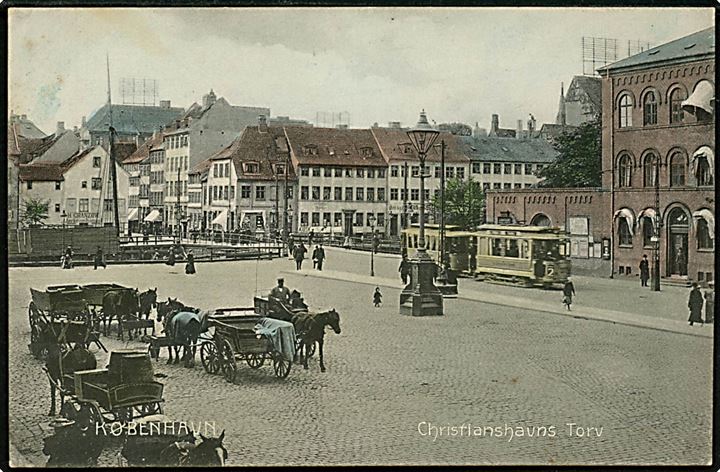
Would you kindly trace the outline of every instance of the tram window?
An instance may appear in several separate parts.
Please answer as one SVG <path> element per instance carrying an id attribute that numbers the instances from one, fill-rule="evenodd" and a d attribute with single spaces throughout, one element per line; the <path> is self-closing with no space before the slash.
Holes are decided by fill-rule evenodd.
<path id="1" fill-rule="evenodd" d="M 418 247 L 418 235 L 413 235 L 413 247 L 416 248 Z"/>
<path id="2" fill-rule="evenodd" d="M 506 241 L 507 243 L 506 256 L 509 257 L 519 257 L 519 249 L 517 240 L 511 239 L 510 239 Z"/>
<path id="3" fill-rule="evenodd" d="M 559 255 L 564 257 L 565 256 L 567 255 L 566 249 L 566 245 L 564 242 L 560 242 L 558 245 L 558 247 Z"/>
<path id="4" fill-rule="evenodd" d="M 491 255 L 496 256 L 504 256 L 504 246 L 503 242 L 505 242 L 501 239 L 492 239 L 492 250 Z"/>
<path id="5" fill-rule="evenodd" d="M 529 246 L 528 241 L 524 240 L 520 240 L 520 257 L 524 259 L 528 259 L 529 257 Z"/>
<path id="6" fill-rule="evenodd" d="M 435 237 L 431 237 L 430 240 L 431 244 L 431 248 L 429 248 L 433 251 L 435 251 L 437 250 L 436 243 L 436 239 Z"/>

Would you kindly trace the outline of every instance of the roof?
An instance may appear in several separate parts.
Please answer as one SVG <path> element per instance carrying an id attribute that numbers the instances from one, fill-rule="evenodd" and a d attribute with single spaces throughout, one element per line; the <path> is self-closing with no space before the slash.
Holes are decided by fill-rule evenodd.
<path id="1" fill-rule="evenodd" d="M 491 137 L 483 137 L 461 136 L 464 152 L 472 161 L 519 163 L 550 163 L 554 161 L 558 153 L 549 142 L 544 139 L 535 138 L 527 139 L 514 139 Z"/>
<path id="2" fill-rule="evenodd" d="M 171 122 L 183 113 L 183 108 L 173 107 L 168 108 L 157 106 L 123 105 L 112 104 L 112 118 L 113 126 L 118 134 L 150 134 Z M 109 125 L 109 105 L 105 104 L 87 120 L 86 127 L 90 132 L 107 132 Z"/>
<path id="3" fill-rule="evenodd" d="M 57 136 L 53 134 L 42 138 L 23 138 L 18 136 L 17 142 L 17 146 L 20 153 L 20 163 L 28 163 L 41 156 L 57 142 L 62 135 Z"/>
<path id="4" fill-rule="evenodd" d="M 418 155 L 405 130 L 386 128 L 372 128 L 372 132 L 385 158 L 388 162 L 409 160 L 414 161 L 418 161 Z M 445 153 L 445 162 L 468 162 L 469 158 L 464 154 L 459 137 L 447 132 L 440 132 L 440 133 L 434 144 L 438 145 L 441 141 L 445 141 L 446 146 Z M 440 162 L 441 158 L 439 146 L 431 148 L 425 159 L 430 162 Z"/>
<path id="5" fill-rule="evenodd" d="M 294 159 L 299 165 L 310 165 L 372 167 L 386 167 L 387 164 L 370 129 L 349 129 L 294 127 L 285 127 L 285 133 L 291 148 Z M 316 148 L 317 154 L 306 154 L 304 148 Z M 366 147 L 372 151 L 370 156 L 364 156 L 360 151 Z"/>
<path id="6" fill-rule="evenodd" d="M 114 148 L 115 160 L 119 163 L 125 163 L 125 160 L 134 154 L 137 149 L 137 145 L 134 143 L 115 143 Z"/>
<path id="7" fill-rule="evenodd" d="M 571 132 L 577 129 L 577 127 L 572 125 L 564 125 L 558 124 L 546 123 L 542 125 L 540 130 L 540 134 L 548 136 L 552 138 L 556 138 L 565 132 Z"/>
<path id="8" fill-rule="evenodd" d="M 715 45 L 715 28 L 711 27 L 689 35 L 647 50 L 603 67 L 597 70 L 601 73 L 608 71 L 617 71 L 622 69 L 641 68 L 660 63 L 671 62 L 671 63 L 684 62 L 700 59 L 706 57 L 714 57 Z"/>
<path id="9" fill-rule="evenodd" d="M 511 129 L 507 129 L 499 128 L 494 132 L 495 137 L 506 138 L 515 138 L 516 136 L 516 130 Z M 490 132 L 493 133 L 493 131 Z"/>
<path id="10" fill-rule="evenodd" d="M 21 164 L 19 167 L 19 179 L 22 181 L 62 181 L 63 180 L 64 167 L 58 163 L 44 163 L 42 164 Z"/>
<path id="11" fill-rule="evenodd" d="M 22 137 L 32 139 L 42 138 L 47 135 L 37 127 L 31 120 L 27 119 L 26 115 L 11 115 L 9 123 L 15 126 L 14 130 L 18 137 Z"/>
<path id="12" fill-rule="evenodd" d="M 574 87 L 582 89 L 587 95 L 594 108 L 600 112 L 602 105 L 602 80 L 600 77 L 588 76 L 574 76 L 568 90 L 566 100 L 569 100 Z"/>
<path id="13" fill-rule="evenodd" d="M 268 126 L 266 131 L 261 132 L 258 126 L 250 126 L 245 128 L 242 134 L 227 147 L 210 157 L 209 161 L 224 159 L 232 159 L 238 179 L 255 180 L 274 180 L 276 176 L 273 166 L 275 164 L 285 164 L 288 159 L 288 150 L 284 127 L 274 126 Z M 246 174 L 243 164 L 249 162 L 258 163 L 260 168 L 258 173 Z M 288 178 L 295 181 L 294 169 L 290 166 Z M 279 178 L 284 179 L 284 174 L 278 174 Z"/>
<path id="14" fill-rule="evenodd" d="M 207 172 L 212 163 L 211 158 L 208 158 L 203 160 L 189 170 L 188 174 L 202 174 L 206 172 Z"/>
<path id="15" fill-rule="evenodd" d="M 144 160 L 149 157 L 149 154 L 153 147 L 157 145 L 162 143 L 163 138 L 161 133 L 156 134 L 158 135 L 153 135 L 153 137 L 149 138 L 138 148 L 131 154 L 124 159 L 125 160 L 118 159 L 123 165 L 140 163 Z"/>

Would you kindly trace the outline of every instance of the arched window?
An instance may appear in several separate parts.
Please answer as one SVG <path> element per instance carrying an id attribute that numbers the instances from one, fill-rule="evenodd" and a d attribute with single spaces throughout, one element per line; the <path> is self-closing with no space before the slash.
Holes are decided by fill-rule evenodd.
<path id="1" fill-rule="evenodd" d="M 632 127 L 632 109 L 633 105 L 632 100 L 629 94 L 625 94 L 620 98 L 619 111 L 619 128 Z"/>
<path id="2" fill-rule="evenodd" d="M 706 156 L 698 156 L 696 162 L 696 171 L 697 181 L 699 186 L 709 186 L 713 185 L 713 178 L 712 171 L 710 165 Z"/>
<path id="3" fill-rule="evenodd" d="M 686 186 L 686 158 L 683 152 L 677 151 L 672 154 L 670 161 L 670 186 L 675 187 Z"/>
<path id="4" fill-rule="evenodd" d="M 697 245 L 698 249 L 713 249 L 713 241 L 711 237 L 709 228 L 708 223 L 705 219 L 699 219 L 697 223 Z"/>
<path id="5" fill-rule="evenodd" d="M 670 123 L 682 123 L 684 119 L 684 113 L 680 103 L 687 99 L 687 95 L 684 89 L 680 88 L 676 88 L 670 95 L 670 104 L 671 108 Z"/>
<path id="6" fill-rule="evenodd" d="M 551 222 L 549 218 L 545 215 L 541 213 L 535 215 L 531 221 L 531 225 L 534 226 L 551 226 Z"/>
<path id="7" fill-rule="evenodd" d="M 618 218 L 618 238 L 620 246 L 632 246 L 632 237 L 631 232 L 626 219 L 624 218 Z"/>
<path id="8" fill-rule="evenodd" d="M 654 187 L 656 184 L 657 173 L 658 171 L 657 167 L 658 163 L 657 157 L 654 153 L 650 153 L 645 156 L 644 162 L 644 187 Z"/>
<path id="9" fill-rule="evenodd" d="M 648 216 L 642 217 L 643 241 L 643 247 L 653 247 L 653 243 L 652 238 L 654 235 L 654 224 L 652 218 Z"/>
<path id="10" fill-rule="evenodd" d="M 619 159 L 618 166 L 618 187 L 630 187 L 632 180 L 632 161 L 631 157 L 627 154 L 622 154 Z"/>
<path id="11" fill-rule="evenodd" d="M 643 118 L 644 126 L 655 125 L 657 124 L 657 99 L 655 91 L 648 91 L 644 98 L 643 109 Z"/>

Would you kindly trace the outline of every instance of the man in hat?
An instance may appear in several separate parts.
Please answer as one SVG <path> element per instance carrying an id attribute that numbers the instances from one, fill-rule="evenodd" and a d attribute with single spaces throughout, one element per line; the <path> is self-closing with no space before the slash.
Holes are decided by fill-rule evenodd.
<path id="1" fill-rule="evenodd" d="M 649 266 L 648 258 L 646 254 L 644 254 L 639 266 L 640 270 L 640 274 L 641 286 L 648 286 L 648 281 L 650 277 Z"/>
<path id="2" fill-rule="evenodd" d="M 284 286 L 284 278 L 277 278 L 277 286 L 272 289 L 269 295 L 269 299 L 272 301 L 276 301 L 285 304 L 289 301 L 290 296 L 290 292 L 288 288 Z"/>

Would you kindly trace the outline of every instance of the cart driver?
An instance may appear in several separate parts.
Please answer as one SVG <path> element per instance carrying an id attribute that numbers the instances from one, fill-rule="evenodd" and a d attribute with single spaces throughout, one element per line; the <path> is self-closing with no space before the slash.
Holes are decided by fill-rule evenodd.
<path id="1" fill-rule="evenodd" d="M 284 278 L 277 278 L 277 286 L 272 289 L 270 293 L 268 298 L 272 301 L 278 302 L 284 305 L 289 302 L 290 292 L 288 288 L 284 286 Z"/>

